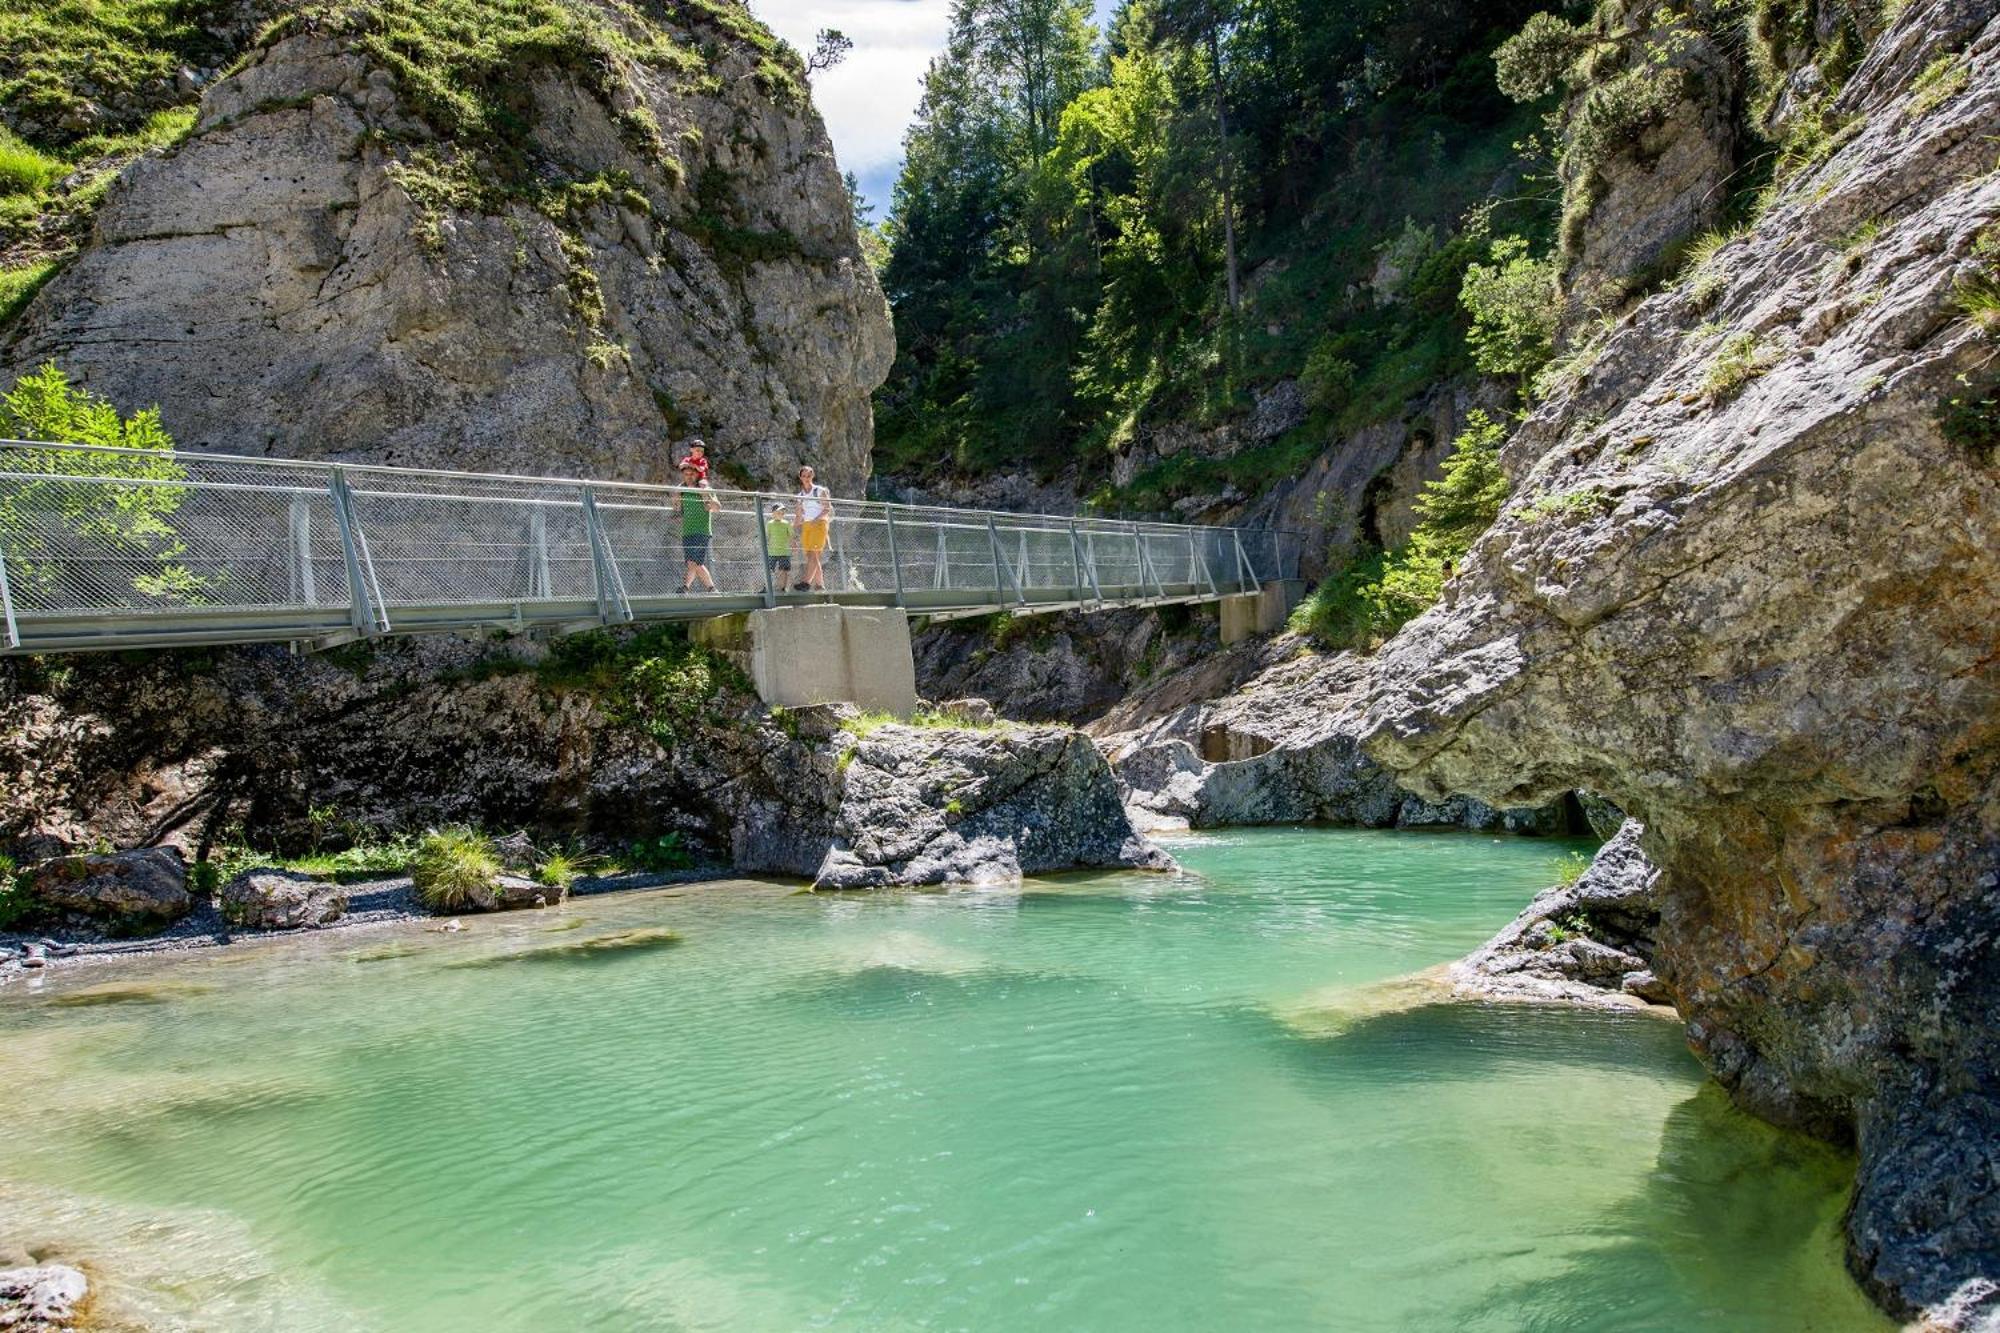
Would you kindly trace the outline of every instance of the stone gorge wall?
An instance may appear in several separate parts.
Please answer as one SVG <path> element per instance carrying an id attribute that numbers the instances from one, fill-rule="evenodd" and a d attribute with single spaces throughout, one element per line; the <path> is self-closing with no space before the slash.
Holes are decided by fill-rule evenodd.
<path id="1" fill-rule="evenodd" d="M 857 243 L 847 198 L 822 124 L 806 99 L 769 79 L 759 46 L 688 5 L 671 22 L 578 0 L 609 33 L 603 49 L 572 67 L 554 59 L 505 71 L 524 140 L 474 152 L 472 133 L 448 133 L 352 29 L 311 19 L 292 24 L 205 91 L 192 137 L 130 166 L 110 189 L 89 244 L 42 292 L 0 347 L 0 382 L 51 359 L 127 410 L 155 403 L 182 446 L 280 456 L 663 480 L 670 436 L 703 432 L 728 479 L 778 482 L 809 457 L 836 492 L 859 493 L 868 472 L 872 394 L 894 355 L 886 303 Z M 492 163 L 519 160 L 519 180 L 497 181 Z"/>
<path id="2" fill-rule="evenodd" d="M 1848 1231 L 1856 1273 L 1893 1312 L 1929 1310 L 1953 1326 L 1990 1316 L 2000 1270 L 2000 1189 L 1991 1158 L 2000 1131 L 2000 491 L 1993 324 L 1966 298 L 2000 266 L 2000 23 L 1991 0 L 1912 0 L 1868 52 L 1832 109 L 1849 128 L 1835 151 L 1791 179 L 1746 235 L 1722 249 L 1699 280 L 1640 305 L 1573 388 L 1541 406 L 1507 446 L 1516 495 L 1436 606 L 1379 654 L 1368 706 L 1368 750 L 1419 792 L 1522 805 L 1579 786 L 1603 793 L 1645 823 L 1644 848 L 1661 870 L 1656 966 L 1697 1051 L 1742 1104 L 1779 1122 L 1858 1142 L 1863 1162 Z"/>

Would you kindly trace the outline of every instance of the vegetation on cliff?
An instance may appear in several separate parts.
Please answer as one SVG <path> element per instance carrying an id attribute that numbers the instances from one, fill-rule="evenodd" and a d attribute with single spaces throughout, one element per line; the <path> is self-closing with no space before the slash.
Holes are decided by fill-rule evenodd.
<path id="1" fill-rule="evenodd" d="M 1266 444 L 1223 460 L 1181 454 L 1102 500 L 1145 508 L 1234 482 L 1251 490 L 1294 472 L 1338 432 L 1394 416 L 1426 385 L 1475 368 L 1459 294 L 1469 266 L 1489 261 L 1492 242 L 1520 234 L 1523 251 L 1546 249 L 1554 211 L 1522 169 L 1514 146 L 1535 129 L 1535 110 L 1515 107 L 1495 87 L 1491 53 L 1529 9 L 1445 0 L 1331 6 L 1314 0 L 1248 0 L 1236 5 L 1127 0 L 1100 43 L 1082 4 L 957 0 L 949 49 L 933 63 L 888 226 L 892 249 L 884 276 L 899 326 L 899 361 L 879 399 L 878 464 L 886 470 L 1061 470 L 1074 460 L 1087 486 L 1105 481 L 1114 454 L 1142 430 L 1173 421 L 1208 427 L 1249 415 L 1259 386 L 1302 377 L 1309 418 Z"/>
<path id="2" fill-rule="evenodd" d="M 669 72 L 697 90 L 720 87 L 712 68 L 728 51 L 747 50 L 766 94 L 793 105 L 805 99 L 803 59 L 732 0 L 316 0 L 291 6 L 270 0 L 70 0 L 50 5 L 15 0 L 0 6 L 0 329 L 12 321 L 79 245 L 111 179 L 136 156 L 180 142 L 192 130 L 200 93 L 226 66 L 300 31 L 341 36 L 394 76 L 406 105 L 440 141 L 395 145 L 398 179 L 431 221 L 452 208 L 497 213 L 525 203 L 573 233 L 581 209 L 604 200 L 653 211 L 623 173 L 587 173 L 549 160 L 533 146 L 536 76 L 559 71 L 599 99 L 629 147 L 677 186 L 690 175 L 648 108 L 620 95 L 625 70 L 636 64 Z M 596 328 L 603 302 L 580 241 L 564 247 L 573 267 L 571 298 L 583 325 Z M 735 235 L 704 214 L 697 229 L 726 251 Z"/>

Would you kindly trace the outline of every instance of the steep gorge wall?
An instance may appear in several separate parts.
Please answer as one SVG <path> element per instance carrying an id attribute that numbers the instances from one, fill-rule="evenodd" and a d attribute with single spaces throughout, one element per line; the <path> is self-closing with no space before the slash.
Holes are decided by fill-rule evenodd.
<path id="1" fill-rule="evenodd" d="M 1700 1055 L 1741 1104 L 1778 1122 L 1857 1142 L 1863 1162 L 1848 1228 L 1854 1270 L 1888 1309 L 1966 1326 L 1991 1315 L 2000 1274 L 2000 1183 L 1991 1164 L 2000 1122 L 2000 477 L 2000 357 L 1991 292 L 2000 269 L 2000 21 L 1990 0 L 1912 0 L 1874 42 L 1830 108 L 1838 137 L 1691 280 L 1642 302 L 1568 389 L 1538 407 L 1506 447 L 1515 497 L 1436 606 L 1388 644 L 1373 669 L 1367 749 L 1419 792 L 1521 805 L 1578 786 L 1601 792 L 1645 822 L 1644 849 L 1662 871 L 1658 969 Z"/>
<path id="2" fill-rule="evenodd" d="M 823 127 L 784 53 L 738 7 L 566 0 L 571 27 L 501 70 L 395 68 L 368 7 L 305 6 L 205 91 L 192 135 L 129 166 L 111 187 L 87 246 L 39 295 L 0 346 L 0 382 L 51 359 L 127 410 L 155 402 L 182 446 L 280 456 L 661 480 L 669 464 L 667 440 L 700 431 L 730 479 L 776 483 L 808 458 L 835 489 L 858 493 L 867 474 L 872 392 L 888 370 L 894 341 L 881 291 L 858 248 L 850 207 Z M 454 124 L 450 98 L 418 95 L 424 75 L 467 84 L 488 103 L 486 122 Z"/>

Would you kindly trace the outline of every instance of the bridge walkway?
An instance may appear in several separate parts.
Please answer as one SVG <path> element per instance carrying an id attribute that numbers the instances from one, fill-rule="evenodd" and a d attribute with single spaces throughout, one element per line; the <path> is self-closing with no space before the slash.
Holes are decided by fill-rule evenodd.
<path id="1" fill-rule="evenodd" d="M 1276 530 L 1045 516 L 833 498 L 824 593 L 789 591 L 766 559 L 766 523 L 792 496 L 718 489 L 707 562 L 720 591 L 684 594 L 682 489 L 678 487 L 0 440 L 0 654 L 290 641 L 327 646 L 363 637 L 497 629 L 566 631 L 626 623 L 700 619 L 791 605 L 891 607 L 931 618 L 1218 601 L 1296 576 L 1295 537 Z M 790 541 L 791 578 L 803 577 L 798 536 Z"/>

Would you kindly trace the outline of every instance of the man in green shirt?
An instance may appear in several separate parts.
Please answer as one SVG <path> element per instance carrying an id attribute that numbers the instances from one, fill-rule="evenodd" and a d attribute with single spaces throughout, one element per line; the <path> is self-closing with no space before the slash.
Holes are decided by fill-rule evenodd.
<path id="1" fill-rule="evenodd" d="M 697 582 L 710 593 L 718 590 L 707 566 L 713 530 L 713 516 L 722 506 L 696 466 L 684 459 L 681 470 L 683 485 L 679 492 L 681 539 L 686 568 L 682 593 L 693 593 Z"/>

